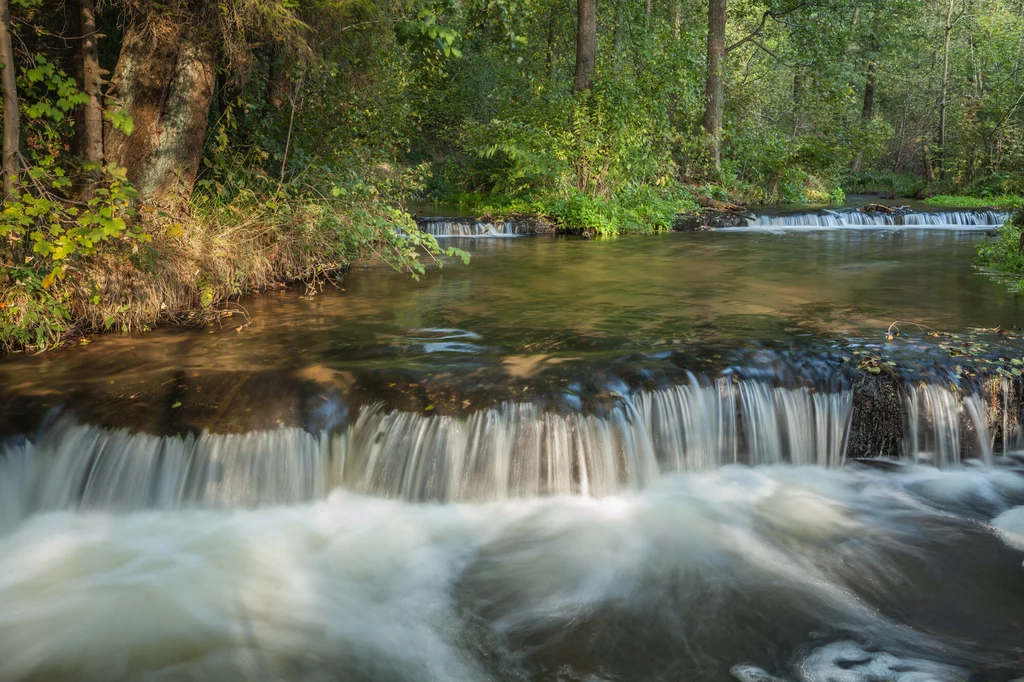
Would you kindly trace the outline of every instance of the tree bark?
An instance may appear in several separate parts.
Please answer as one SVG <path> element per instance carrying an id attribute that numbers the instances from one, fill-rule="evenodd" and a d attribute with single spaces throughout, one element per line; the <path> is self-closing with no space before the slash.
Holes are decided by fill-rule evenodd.
<path id="1" fill-rule="evenodd" d="M 16 66 L 14 61 L 9 8 L 7 0 L 0 0 L 0 61 L 2 61 L 2 98 L 4 110 L 3 153 L 4 198 L 8 198 L 19 189 L 19 171 L 20 121 L 16 82 Z"/>
<path id="2" fill-rule="evenodd" d="M 88 102 L 82 105 L 83 113 L 81 118 L 84 130 L 82 155 L 86 161 L 93 164 L 102 164 L 104 159 L 103 142 L 103 115 L 101 94 L 102 76 L 98 54 L 98 42 L 95 12 L 95 0 L 80 0 L 81 56 L 81 68 L 83 83 L 83 92 L 89 97 Z"/>
<path id="3" fill-rule="evenodd" d="M 291 71 L 281 55 L 272 52 L 270 60 L 268 79 L 267 97 L 270 108 L 275 112 L 279 111 L 292 95 L 292 86 Z"/>
<path id="4" fill-rule="evenodd" d="M 952 18 L 955 0 L 949 0 L 944 29 L 943 66 L 941 85 L 940 113 L 938 142 L 939 150 L 939 173 L 942 180 L 946 180 L 946 166 L 945 162 L 947 134 L 946 126 L 950 45 L 953 25 Z"/>
<path id="5" fill-rule="evenodd" d="M 126 168 L 128 177 L 135 184 L 143 199 L 166 203 L 189 195 L 198 172 L 216 80 L 215 67 L 216 47 L 202 26 L 179 20 L 174 31 L 154 29 L 146 22 L 167 19 L 156 15 L 148 15 L 129 26 L 126 32 L 109 93 L 116 97 L 116 105 L 133 119 L 134 129 L 130 137 L 108 124 L 105 131 L 106 159 Z"/>
<path id="6" fill-rule="evenodd" d="M 574 88 L 577 93 L 588 89 L 592 86 L 596 63 L 596 0 L 578 0 L 578 11 L 575 80 Z"/>
<path id="7" fill-rule="evenodd" d="M 880 29 L 879 20 L 882 13 L 878 13 L 872 23 L 872 33 L 869 44 L 870 51 L 866 77 L 861 118 L 864 123 L 870 123 L 873 118 L 874 110 L 874 101 L 876 85 L 877 58 L 880 47 L 877 33 Z M 863 156 L 863 151 L 859 149 L 852 165 L 853 172 L 858 173 L 862 170 Z"/>
<path id="8" fill-rule="evenodd" d="M 651 17 L 653 5 L 653 0 L 645 0 L 645 16 L 648 20 Z"/>
<path id="9" fill-rule="evenodd" d="M 703 125 L 708 141 L 708 149 L 716 169 L 721 168 L 721 139 L 724 104 L 724 77 L 727 0 L 710 0 L 709 7 L 707 43 L 707 68 Z"/>

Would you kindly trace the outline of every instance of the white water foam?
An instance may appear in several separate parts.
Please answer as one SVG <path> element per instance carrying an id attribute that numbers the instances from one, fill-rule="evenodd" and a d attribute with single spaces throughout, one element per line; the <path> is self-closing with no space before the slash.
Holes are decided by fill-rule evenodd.
<path id="1" fill-rule="evenodd" d="M 905 474 L 785 467 L 725 469 L 666 477 L 641 494 L 600 498 L 560 497 L 466 505 L 418 505 L 339 492 L 316 504 L 229 511 L 166 511 L 126 514 L 57 512 L 32 516 L 0 539 L 0 678 L 8 682 L 35 680 L 312 680 L 345 679 L 432 680 L 553 679 L 539 673 L 551 656 L 564 658 L 565 679 L 581 679 L 586 655 L 615 679 L 640 679 L 649 659 L 680 671 L 679 679 L 726 679 L 732 665 L 773 644 L 798 647 L 815 627 L 846 634 L 830 647 L 826 640 L 791 669 L 771 668 L 784 679 L 874 681 L 878 671 L 896 671 L 894 655 L 876 652 L 860 663 L 839 665 L 862 640 L 898 654 L 904 682 L 925 680 L 905 672 L 951 671 L 952 648 L 887 618 L 849 583 L 898 585 L 907 580 L 893 558 L 918 556 L 926 538 L 945 548 L 947 515 L 918 505 L 903 476 L 958 479 L 968 472 L 905 467 Z M 580 628 L 598 643 L 582 653 L 559 635 Z M 772 627 L 748 629 L 762 618 Z M 933 599 L 955 599 L 957 594 L 934 594 Z"/>
<path id="2" fill-rule="evenodd" d="M 505 238 L 521 236 L 517 223 L 510 221 L 500 221 L 496 222 L 465 219 L 457 219 L 443 220 L 433 219 L 418 222 L 419 231 L 432 235 L 437 238 L 458 237 L 469 238 L 492 237 L 501 237 Z"/>
<path id="3" fill-rule="evenodd" d="M 1008 212 L 990 211 L 963 211 L 908 212 L 901 214 L 867 213 L 854 209 L 842 209 L 790 214 L 761 214 L 749 219 L 747 227 L 722 228 L 727 231 L 804 231 L 846 229 L 887 229 L 990 230 L 1001 226 L 1008 216 Z"/>

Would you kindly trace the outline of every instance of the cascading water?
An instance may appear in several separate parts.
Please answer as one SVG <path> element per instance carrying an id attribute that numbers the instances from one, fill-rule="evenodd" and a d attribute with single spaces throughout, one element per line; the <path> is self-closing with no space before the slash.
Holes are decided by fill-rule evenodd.
<path id="1" fill-rule="evenodd" d="M 614 406 L 594 414 L 548 412 L 533 404 L 510 402 L 460 418 L 390 410 L 374 404 L 361 410 L 354 422 L 338 431 L 314 435 L 296 427 L 234 435 L 210 434 L 160 437 L 58 421 L 36 441 L 7 446 L 0 456 L 0 523 L 9 527 L 34 511 L 65 509 L 129 510 L 199 506 L 228 507 L 299 503 L 323 498 L 333 488 L 413 501 L 494 500 L 541 495 L 605 496 L 647 487 L 663 473 L 711 469 L 735 463 L 757 466 L 784 464 L 836 467 L 843 462 L 853 406 L 852 389 L 821 392 L 806 388 L 775 387 L 759 381 L 709 380 L 691 374 L 688 384 L 622 397 Z M 908 391 L 906 455 L 917 461 L 953 467 L 969 454 L 992 462 L 992 448 L 980 395 L 962 398 L 944 386 L 922 385 Z M 968 446 L 962 424 L 973 434 Z"/>
<path id="2" fill-rule="evenodd" d="M 985 463 L 991 464 L 993 459 L 993 445 L 987 426 L 984 401 L 980 395 L 973 393 L 960 398 L 952 388 L 942 385 L 922 383 L 908 388 L 906 401 L 908 426 L 905 454 L 916 461 L 932 463 L 945 467 L 958 465 L 964 457 L 965 439 L 962 432 L 965 424 L 973 434 L 967 443 L 973 454 Z"/>
<path id="3" fill-rule="evenodd" d="M 251 328 L 102 340 L 43 362 L 26 356 L 22 374 L 0 372 L 10 434 L 22 414 L 64 403 L 68 410 L 25 438 L 0 438 L 0 682 L 152 682 L 346 680 L 521 682 L 692 680 L 702 682 L 1006 682 L 1023 676 L 1024 594 L 1019 588 L 1024 547 L 1024 468 L 1020 381 L 966 372 L 950 386 L 953 359 L 927 341 L 877 339 L 904 300 L 930 299 L 912 317 L 927 322 L 951 310 L 957 328 L 990 327 L 1020 311 L 1012 305 L 965 317 L 998 298 L 969 269 L 975 235 L 918 231 L 899 239 L 851 232 L 752 241 L 736 235 L 667 235 L 665 239 L 606 241 L 595 250 L 571 241 L 481 240 L 466 248 L 504 260 L 529 250 L 521 265 L 457 270 L 405 290 L 383 272 L 352 278 L 348 290 L 255 311 Z M 805 355 L 805 334 L 860 312 L 865 336 L 821 355 Z M 74 423 L 74 414 L 156 429 L 165 437 Z M 700 334 L 755 318 L 781 320 L 770 327 L 740 324 L 720 347 Z M 895 369 L 876 375 L 857 369 L 857 359 L 891 354 Z M 983 352 L 988 360 L 1019 358 L 1017 340 L 1007 337 Z M 260 335 L 261 318 L 281 333 Z"/>
<path id="4" fill-rule="evenodd" d="M 761 229 L 863 229 L 893 227 L 943 229 L 993 229 L 1001 226 L 1008 216 L 1007 212 L 991 211 L 946 211 L 924 212 L 916 211 L 889 213 L 879 212 L 865 212 L 854 209 L 841 209 L 807 213 L 783 214 L 759 214 L 748 220 L 747 228 L 723 228 L 728 230 Z"/>
<path id="5" fill-rule="evenodd" d="M 447 219 L 432 218 L 417 220 L 417 225 L 421 231 L 436 237 L 515 237 L 523 234 L 521 225 L 514 221 L 500 221 L 494 222 L 469 219 Z"/>

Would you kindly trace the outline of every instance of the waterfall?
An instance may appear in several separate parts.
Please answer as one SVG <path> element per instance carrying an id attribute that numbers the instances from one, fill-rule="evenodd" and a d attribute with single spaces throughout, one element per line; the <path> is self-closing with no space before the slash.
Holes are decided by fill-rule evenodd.
<path id="1" fill-rule="evenodd" d="M 520 224 L 514 221 L 502 221 L 494 222 L 469 219 L 429 218 L 417 219 L 418 226 L 421 231 L 439 238 L 452 237 L 514 237 L 524 234 Z"/>
<path id="2" fill-rule="evenodd" d="M 776 229 L 821 229 L 903 227 L 946 229 L 993 229 L 1002 225 L 1008 216 L 1008 212 L 988 211 L 946 211 L 922 212 L 916 211 L 892 213 L 869 213 L 854 209 L 843 209 L 806 213 L 784 214 L 761 214 L 748 221 L 748 227 L 735 229 L 765 228 Z"/>
<path id="3" fill-rule="evenodd" d="M 532 403 L 511 402 L 458 417 L 392 410 L 378 404 L 362 408 L 354 421 L 336 431 L 314 434 L 293 426 L 234 435 L 208 433 L 160 437 L 57 420 L 35 440 L 0 446 L 0 525 L 34 511 L 73 508 L 122 510 L 200 506 L 230 507 L 293 503 L 322 498 L 333 488 L 414 501 L 492 500 L 547 495 L 601 496 L 644 488 L 663 473 L 713 469 L 733 462 L 755 466 L 786 464 L 833 467 L 843 464 L 853 411 L 853 391 L 778 387 L 760 381 L 712 380 L 690 374 L 687 384 L 661 390 L 637 392 L 598 414 L 552 412 Z M 960 396 L 947 386 L 922 384 L 907 390 L 905 456 L 949 468 L 972 456 L 991 463 L 993 451 L 981 395 Z"/>
<path id="4" fill-rule="evenodd" d="M 993 447 L 986 420 L 984 399 L 976 392 L 961 398 L 950 388 L 942 385 L 921 383 L 908 389 L 906 400 L 907 410 L 907 436 L 905 446 L 905 455 L 919 462 L 934 463 L 941 467 L 955 466 L 965 458 L 963 450 L 965 442 L 964 424 L 974 431 L 972 454 L 976 455 L 983 461 L 990 464 L 993 459 Z"/>

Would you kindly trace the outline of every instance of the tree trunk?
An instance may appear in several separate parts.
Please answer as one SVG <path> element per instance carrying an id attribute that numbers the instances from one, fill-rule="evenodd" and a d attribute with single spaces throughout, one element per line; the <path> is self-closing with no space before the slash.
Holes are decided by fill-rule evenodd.
<path id="1" fill-rule="evenodd" d="M 592 86 L 596 63 L 596 0 L 578 0 L 578 15 L 576 61 L 575 68 L 575 92 L 581 92 L 587 90 Z"/>
<path id="2" fill-rule="evenodd" d="M 946 141 L 947 135 L 946 126 L 950 46 L 953 25 L 952 18 L 955 0 L 949 0 L 944 29 L 943 65 L 941 85 L 940 113 L 938 142 L 939 150 L 939 171 L 941 180 L 946 180 Z"/>
<path id="3" fill-rule="evenodd" d="M 19 168 L 20 126 L 16 79 L 16 66 L 14 61 L 9 8 L 7 0 L 0 0 L 0 61 L 2 61 L 2 98 L 4 110 L 3 153 L 4 197 L 8 198 L 19 189 Z"/>
<path id="4" fill-rule="evenodd" d="M 870 44 L 871 53 L 869 57 L 865 85 L 861 118 L 864 123 L 870 123 L 873 118 L 874 108 L 874 100 L 876 84 L 877 58 L 879 48 L 877 33 L 878 28 L 876 19 L 872 26 L 872 34 Z M 853 172 L 858 173 L 862 170 L 863 156 L 863 150 L 858 150 L 852 166 Z"/>
<path id="5" fill-rule="evenodd" d="M 724 102 L 724 75 L 726 24 L 726 10 L 727 0 L 710 0 L 709 7 L 707 43 L 707 68 L 703 125 L 708 139 L 708 148 L 716 169 L 721 168 L 721 139 Z"/>
<path id="6" fill-rule="evenodd" d="M 128 27 L 108 94 L 116 96 L 116 104 L 133 119 L 134 129 L 130 137 L 108 124 L 106 131 L 106 159 L 127 169 L 128 178 L 135 184 L 143 199 L 165 203 L 190 193 L 198 171 L 216 81 L 215 66 L 216 49 L 202 27 L 180 20 L 176 23 L 177 31 L 151 30 L 146 21 L 165 21 L 166 17 L 151 15 Z"/>
<path id="7" fill-rule="evenodd" d="M 673 7 L 673 14 L 672 33 L 673 37 L 678 39 L 681 35 L 682 13 L 682 0 L 674 0 Z"/>
<path id="8" fill-rule="evenodd" d="M 83 159 L 92 164 L 102 164 L 104 158 L 103 147 L 103 124 L 101 91 L 102 77 L 98 54 L 98 42 L 95 13 L 95 0 L 80 0 L 81 58 L 81 67 L 83 90 L 89 99 L 82 107 L 83 139 Z"/>
<path id="9" fill-rule="evenodd" d="M 292 93 L 292 82 L 290 70 L 282 57 L 278 53 L 271 54 L 267 90 L 268 104 L 273 111 L 279 111 L 290 98 Z"/>
<path id="10" fill-rule="evenodd" d="M 648 20 L 651 17 L 653 4 L 653 0 L 645 0 L 645 16 Z"/>

